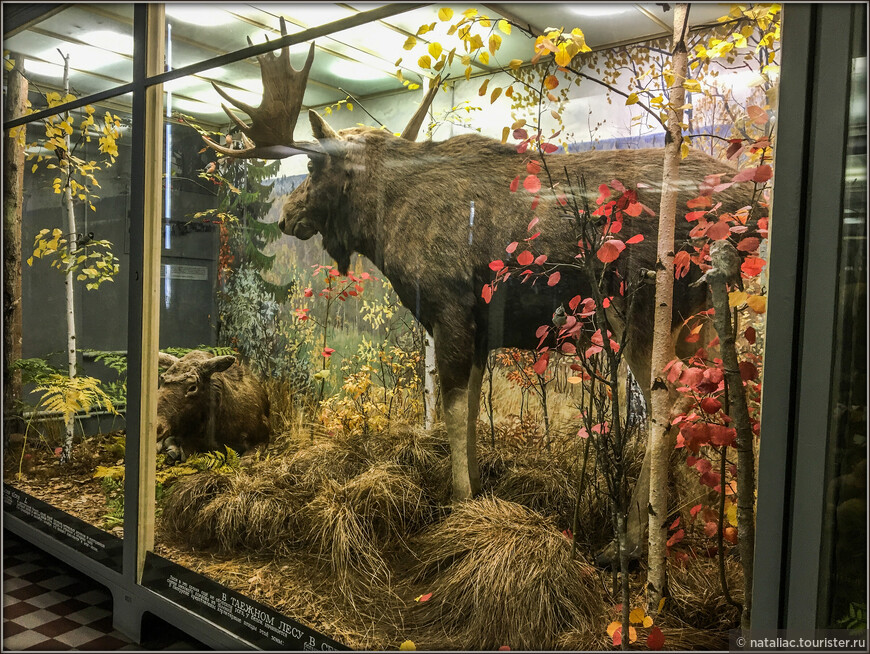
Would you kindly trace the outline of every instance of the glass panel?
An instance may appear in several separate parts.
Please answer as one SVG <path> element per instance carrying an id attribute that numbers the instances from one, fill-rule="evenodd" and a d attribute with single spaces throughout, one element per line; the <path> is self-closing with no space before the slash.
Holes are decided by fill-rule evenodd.
<path id="1" fill-rule="evenodd" d="M 866 628 L 867 530 L 867 420 L 867 314 L 867 213 L 867 100 L 866 91 L 867 71 L 865 7 L 857 7 L 854 34 L 847 156 L 845 166 L 845 187 L 839 271 L 836 342 L 834 352 L 835 368 L 833 380 L 832 420 L 828 437 L 827 485 L 823 537 L 819 615 L 819 626 L 831 628 Z"/>
<path id="2" fill-rule="evenodd" d="M 35 25 L 4 40 L 4 49 L 23 61 L 25 73 L 29 81 L 35 110 L 46 107 L 44 97 L 52 91 L 59 92 L 63 87 L 64 57 L 69 57 L 71 92 L 77 97 L 93 94 L 132 81 L 132 65 L 133 45 L 132 26 L 133 6 L 129 4 L 75 4 L 49 17 Z"/>
<path id="3" fill-rule="evenodd" d="M 653 269 L 665 140 L 657 109 L 670 62 L 666 40 L 578 56 L 580 36 L 560 43 L 585 76 L 607 75 L 612 92 L 543 57 L 533 65 L 534 39 L 496 25 L 504 50 L 484 31 L 469 81 L 462 65 L 424 117 L 417 144 L 392 136 L 411 122 L 425 91 L 420 88 L 388 93 L 346 73 L 328 77 L 326 68 L 351 52 L 321 38 L 304 98 L 295 141 L 319 140 L 321 151 L 276 163 L 219 156 L 202 146 L 202 131 L 223 144 L 240 144 L 207 81 L 216 79 L 238 98 L 256 107 L 262 88 L 255 63 L 242 61 L 168 84 L 160 342 L 163 374 L 158 396 L 158 525 L 155 552 L 357 649 L 384 649 L 408 639 L 428 648 L 598 647 L 602 627 L 580 628 L 587 610 L 604 616 L 616 602 L 590 565 L 606 561 L 618 514 L 624 520 L 645 451 L 643 409 L 651 386 L 650 342 L 653 287 L 642 273 Z M 697 623 L 706 645 L 722 649 L 740 617 L 719 588 L 719 551 L 732 595 L 742 592 L 734 495 L 737 459 L 720 358 L 705 289 L 689 286 L 709 269 L 711 240 L 738 244 L 743 290 L 734 287 L 741 377 L 731 387 L 748 389 L 748 428 L 757 434 L 766 302 L 765 253 L 778 61 L 777 8 L 743 16 L 747 32 L 691 31 L 691 53 L 724 42 L 768 43 L 768 59 L 759 65 L 751 46 L 715 62 L 693 58 L 687 134 L 695 151 L 685 158 L 676 218 L 679 255 L 673 326 L 683 328 L 669 376 L 692 406 L 679 420 L 679 489 L 668 516 L 672 587 L 683 589 L 675 610 L 695 621 L 698 597 L 710 597 L 717 627 Z M 342 45 L 421 65 L 439 49 L 423 40 L 405 51 L 408 34 L 428 34 L 418 23 L 380 44 L 381 22 Z M 236 30 L 255 10 L 221 7 L 235 16 L 226 40 L 214 38 L 192 18 L 173 25 L 173 37 L 234 48 L 276 23 L 267 15 L 255 29 Z M 463 45 L 431 6 L 420 21 L 439 23 L 442 53 Z M 663 26 L 633 7 L 626 27 L 653 34 Z M 582 17 L 550 4 L 546 14 L 570 27 L 583 26 Z M 490 52 L 522 52 L 522 65 L 504 71 Z M 544 599 L 548 616 L 530 628 L 525 616 Z M 175 44 L 174 68 L 200 56 Z M 473 615 L 518 615 L 516 622 L 476 620 Z M 642 511 L 632 536 L 642 552 Z M 359 94 L 345 103 L 338 84 Z M 628 380 L 628 367 L 640 381 L 640 391 Z M 464 585 L 468 578 L 483 580 L 480 589 Z M 451 22 L 470 7 L 456 5 Z M 298 68 L 305 50 L 290 54 Z M 544 143 L 531 142 L 539 124 Z"/>
<path id="4" fill-rule="evenodd" d="M 100 529 L 120 536 L 123 515 L 124 437 L 125 420 L 129 231 L 129 197 L 132 130 L 131 115 L 123 110 L 119 97 L 29 124 L 16 132 L 26 145 L 22 189 L 7 188 L 7 192 L 18 196 L 23 208 L 20 225 L 12 218 L 6 225 L 6 234 L 21 231 L 21 294 L 15 310 L 21 312 L 22 358 L 15 364 L 20 370 L 22 389 L 15 402 L 16 428 L 6 433 L 8 446 L 4 450 L 4 481 Z M 100 548 L 87 549 L 87 534 L 72 545 L 92 554 Z M 43 103 L 57 103 L 58 96 L 41 97 Z M 41 91 L 32 89 L 29 97 L 33 100 Z"/>

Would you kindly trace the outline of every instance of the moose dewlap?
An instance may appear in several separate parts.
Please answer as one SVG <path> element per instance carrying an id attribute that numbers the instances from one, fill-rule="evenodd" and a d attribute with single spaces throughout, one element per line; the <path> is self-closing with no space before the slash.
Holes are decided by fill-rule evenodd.
<path id="1" fill-rule="evenodd" d="M 158 399 L 157 432 L 158 452 L 166 451 L 170 459 L 184 460 L 189 453 L 220 450 L 226 445 L 240 453 L 268 443 L 270 435 L 270 403 L 263 385 L 233 356 L 215 356 L 202 350 L 193 350 L 180 358 L 164 353 L 159 353 L 159 366 L 167 368 L 160 376 Z"/>

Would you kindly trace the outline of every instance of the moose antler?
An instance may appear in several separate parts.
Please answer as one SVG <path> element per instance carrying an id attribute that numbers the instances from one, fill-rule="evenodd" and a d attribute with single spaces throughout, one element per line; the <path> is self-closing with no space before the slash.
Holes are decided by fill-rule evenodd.
<path id="1" fill-rule="evenodd" d="M 250 116 L 251 126 L 240 120 L 226 104 L 221 105 L 226 114 L 242 131 L 243 149 L 224 148 L 203 136 L 209 147 L 222 154 L 236 158 L 251 158 L 280 159 L 296 154 L 304 154 L 319 150 L 316 143 L 294 143 L 293 133 L 301 108 L 306 83 L 313 62 L 315 46 L 312 42 L 305 64 L 301 70 L 295 70 L 290 63 L 289 47 L 285 46 L 277 56 L 269 52 L 257 57 L 260 66 L 264 92 L 259 107 L 253 107 L 233 98 L 212 81 L 213 87 L 223 98 Z M 281 36 L 287 36 L 285 19 L 280 17 Z M 253 45 L 249 36 L 248 43 Z"/>
<path id="2" fill-rule="evenodd" d="M 401 138 L 411 141 L 416 141 L 420 129 L 432 103 L 440 87 L 441 79 L 440 75 L 430 81 L 430 86 L 421 104 L 401 134 Z"/>

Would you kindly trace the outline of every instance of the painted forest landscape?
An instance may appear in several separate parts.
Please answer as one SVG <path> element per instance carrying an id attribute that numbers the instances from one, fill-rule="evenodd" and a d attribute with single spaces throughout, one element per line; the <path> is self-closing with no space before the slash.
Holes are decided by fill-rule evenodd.
<path id="1" fill-rule="evenodd" d="M 217 84 L 231 121 L 216 125 L 178 109 L 168 120 L 178 229 L 160 233 L 191 261 L 163 257 L 162 302 L 176 329 L 162 324 L 158 365 L 155 552 L 357 650 L 496 650 L 727 649 L 734 631 L 751 627 L 755 499 L 767 299 L 767 257 L 776 132 L 781 6 L 724 4 L 720 21 L 690 29 L 682 3 L 673 10 L 673 37 L 592 52 L 578 21 L 534 33 L 514 21 L 442 7 L 405 42 L 404 56 L 432 74 L 430 82 L 403 80 L 408 92 L 363 103 L 354 97 L 301 112 L 308 64 L 270 53 L 258 56 L 266 96 L 292 97 L 296 105 L 272 116 L 267 104 L 247 106 Z M 18 359 L 20 421 L 4 451 L 5 482 L 117 536 L 124 536 L 126 352 L 84 347 L 67 362 L 61 339 L 54 350 Z M 102 217 L 99 180 L 110 186 L 114 165 L 123 166 L 126 117 L 90 107 L 50 119 L 21 135 L 31 187 L 42 184 L 62 200 L 64 218 L 25 227 L 23 277 L 52 274 L 76 307 L 116 284 L 124 237 L 76 239 L 76 216 Z M 504 39 L 525 35 L 531 61 L 497 59 Z M 180 244 L 187 233 L 215 256 L 209 259 Z M 401 103 L 390 124 L 378 127 L 379 108 Z M 496 76 L 479 76 L 473 63 L 500 64 Z M 167 296 L 209 287 L 188 303 Z M 450 80 L 445 71 L 460 62 L 466 73 Z M 268 129 L 290 115 L 277 137 Z"/>

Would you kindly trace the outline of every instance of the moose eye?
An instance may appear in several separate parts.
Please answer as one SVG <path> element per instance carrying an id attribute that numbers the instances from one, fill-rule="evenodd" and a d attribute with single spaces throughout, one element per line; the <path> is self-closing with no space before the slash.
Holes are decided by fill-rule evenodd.
<path id="1" fill-rule="evenodd" d="M 197 386 L 196 384 L 192 384 L 188 387 L 187 392 L 189 394 L 193 394 L 197 392 Z"/>
<path id="2" fill-rule="evenodd" d="M 310 158 L 307 164 L 307 168 L 309 173 L 313 173 L 314 169 L 314 165 L 312 160 L 311 162 Z"/>

